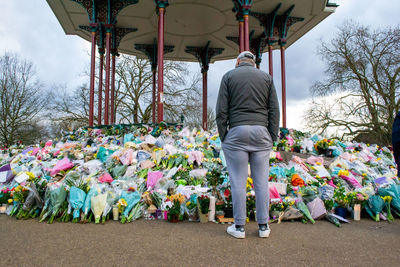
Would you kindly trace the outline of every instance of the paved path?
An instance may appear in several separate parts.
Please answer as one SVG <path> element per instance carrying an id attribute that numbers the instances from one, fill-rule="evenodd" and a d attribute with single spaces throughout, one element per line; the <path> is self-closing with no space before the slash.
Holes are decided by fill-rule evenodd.
<path id="1" fill-rule="evenodd" d="M 319 221 L 314 225 L 305 225 L 299 222 L 285 222 L 279 225 L 271 224 L 271 238 L 263 239 L 257 238 L 257 225 L 253 222 L 246 226 L 246 240 L 236 240 L 225 233 L 226 226 L 212 223 L 205 224 L 184 222 L 173 224 L 165 222 L 140 220 L 126 225 L 117 222 L 109 221 L 105 225 L 62 223 L 55 223 L 51 225 L 40 223 L 36 220 L 19 221 L 12 217 L 0 214 L 0 266 L 149 266 L 261 266 L 400 266 L 400 218 L 392 224 L 384 222 L 376 223 L 368 219 L 348 224 L 338 228 L 326 221 Z"/>

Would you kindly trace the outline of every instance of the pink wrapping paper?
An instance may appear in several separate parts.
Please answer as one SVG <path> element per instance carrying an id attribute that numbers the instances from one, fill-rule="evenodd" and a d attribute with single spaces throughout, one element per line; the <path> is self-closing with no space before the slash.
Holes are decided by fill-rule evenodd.
<path id="1" fill-rule="evenodd" d="M 129 149 L 129 150 L 125 152 L 121 157 L 120 155 L 120 160 L 123 165 L 128 165 L 132 164 L 133 160 L 133 157 L 134 153 L 132 149 Z"/>
<path id="2" fill-rule="evenodd" d="M 110 174 L 109 173 L 105 173 L 99 177 L 98 181 L 101 183 L 105 183 L 105 182 L 109 183 L 113 182 L 113 180 Z"/>
<path id="3" fill-rule="evenodd" d="M 294 141 L 291 137 L 287 136 L 286 138 L 287 140 L 287 142 L 291 147 L 294 143 Z"/>
<path id="4" fill-rule="evenodd" d="M 32 152 L 32 155 L 35 156 L 36 156 L 36 155 L 40 150 L 40 148 L 34 148 Z"/>
<path id="5" fill-rule="evenodd" d="M 157 183 L 163 176 L 162 172 L 158 171 L 154 172 L 148 172 L 147 181 L 147 187 L 150 188 L 154 188 L 154 187 Z"/>
<path id="6" fill-rule="evenodd" d="M 346 175 L 341 175 L 340 177 L 344 180 L 350 183 L 353 187 L 357 188 L 361 188 L 362 187 L 356 179 L 352 177 L 344 176 Z"/>
<path id="7" fill-rule="evenodd" d="M 188 157 L 188 161 L 191 165 L 195 160 L 199 165 L 202 163 L 204 156 L 202 152 L 200 151 L 192 151 L 184 153 L 190 157 Z"/>
<path id="8" fill-rule="evenodd" d="M 309 172 L 309 171 L 308 167 L 304 164 L 304 160 L 301 158 L 297 156 L 293 156 L 292 159 L 292 161 L 296 163 L 301 166 L 301 168 L 307 172 Z"/>
<path id="9" fill-rule="evenodd" d="M 67 158 L 65 158 L 57 162 L 55 166 L 51 169 L 50 174 L 52 176 L 56 174 L 61 171 L 70 169 L 74 166 L 72 162 Z"/>
<path id="10" fill-rule="evenodd" d="M 274 185 L 270 185 L 269 188 L 270 199 L 278 199 L 279 197 L 280 201 L 281 203 L 282 201 L 280 194 L 279 195 L 278 191 Z"/>
<path id="11" fill-rule="evenodd" d="M 315 165 L 317 161 L 318 162 L 319 162 L 323 165 L 324 162 L 323 157 L 318 157 L 312 156 L 307 159 L 307 163 L 312 164 L 310 165 Z"/>
<path id="12" fill-rule="evenodd" d="M 332 180 L 328 180 L 327 183 L 329 185 L 335 188 L 337 188 L 336 184 L 335 186 Z"/>

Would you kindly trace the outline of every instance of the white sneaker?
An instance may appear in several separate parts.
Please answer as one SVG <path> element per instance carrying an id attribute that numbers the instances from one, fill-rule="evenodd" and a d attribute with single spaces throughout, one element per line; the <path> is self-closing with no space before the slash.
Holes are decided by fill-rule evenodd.
<path id="1" fill-rule="evenodd" d="M 268 224 L 265 226 L 260 226 L 259 229 L 259 237 L 264 238 L 265 238 L 269 237 L 271 229 L 270 231 L 270 229 L 268 225 Z"/>
<path id="2" fill-rule="evenodd" d="M 227 228 L 227 233 L 236 238 L 240 239 L 244 239 L 245 237 L 245 232 L 244 227 L 238 228 L 236 228 L 235 224 L 233 224 Z"/>

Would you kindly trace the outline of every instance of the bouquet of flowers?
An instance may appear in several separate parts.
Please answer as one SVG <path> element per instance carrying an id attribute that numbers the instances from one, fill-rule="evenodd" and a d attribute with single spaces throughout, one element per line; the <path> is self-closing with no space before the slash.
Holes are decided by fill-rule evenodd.
<path id="1" fill-rule="evenodd" d="M 202 196 L 198 197 L 199 209 L 202 214 L 208 214 L 209 210 L 210 200 L 208 196 L 206 195 L 200 195 Z"/>
<path id="2" fill-rule="evenodd" d="M 125 199 L 124 198 L 120 198 L 122 199 L 119 199 L 117 203 L 118 209 L 118 210 L 120 214 L 124 212 L 125 208 L 127 207 L 127 203 Z"/>
<path id="3" fill-rule="evenodd" d="M 107 197 L 106 202 L 102 215 L 102 222 L 104 225 L 106 218 L 108 218 L 108 214 L 109 214 L 116 199 L 116 195 L 115 192 L 111 189 L 110 189 L 106 191 Z"/>
<path id="4" fill-rule="evenodd" d="M 358 192 L 352 191 L 354 192 L 349 192 L 346 196 L 346 198 L 349 204 L 353 206 L 355 204 L 359 204 L 364 205 L 368 199 L 368 195 L 364 193 L 360 192 Z"/>
<path id="5" fill-rule="evenodd" d="M 10 215 L 17 215 L 17 217 L 19 216 L 18 213 L 22 213 L 23 212 L 22 207 L 29 192 L 26 188 L 21 185 L 18 185 L 18 186 L 11 189 L 11 194 L 9 195 L 13 197 L 13 207 L 11 212 Z"/>
<path id="6" fill-rule="evenodd" d="M 188 216 L 189 221 L 196 221 L 198 220 L 197 209 L 197 203 L 196 199 L 192 198 L 186 202 L 186 212 Z"/>
<path id="7" fill-rule="evenodd" d="M 8 201 L 12 198 L 11 195 L 11 190 L 8 188 L 4 188 L 1 190 L 0 197 L 0 205 L 3 204 L 8 204 L 13 201 Z"/>
<path id="8" fill-rule="evenodd" d="M 307 206 L 301 199 L 297 199 L 296 201 L 296 205 L 297 209 L 301 211 L 305 217 L 307 219 L 313 224 L 315 223 L 314 219 L 313 219 Z M 304 221 L 305 223 L 307 222 L 305 221 Z"/>
<path id="9" fill-rule="evenodd" d="M 333 145 L 333 141 L 326 139 L 322 139 L 324 140 L 317 141 L 314 146 L 315 150 L 319 153 L 317 154 L 326 154 L 328 147 Z"/>
<path id="10" fill-rule="evenodd" d="M 92 197 L 90 201 L 91 208 L 94 216 L 95 223 L 100 223 L 101 214 L 102 214 L 107 202 L 107 194 L 99 194 L 97 195 Z"/>
<path id="11" fill-rule="evenodd" d="M 167 207 L 168 213 L 168 221 L 175 222 L 179 220 L 179 217 L 181 213 L 181 206 L 184 202 L 185 201 L 185 197 L 183 195 L 179 194 L 174 194 L 176 195 L 173 195 L 168 198 L 172 205 Z"/>
<path id="12" fill-rule="evenodd" d="M 126 222 L 129 215 L 129 213 L 135 205 L 139 202 L 141 198 L 140 194 L 136 191 L 132 192 L 128 192 L 124 191 L 123 193 L 122 191 L 121 198 L 123 198 L 125 200 L 127 205 L 125 207 L 123 212 L 121 212 L 122 216 L 121 221 L 121 223 L 125 223 Z"/>
<path id="13" fill-rule="evenodd" d="M 69 194 L 69 201 L 71 206 L 73 210 L 73 222 L 75 223 L 79 221 L 80 215 L 80 211 L 84 204 L 84 202 L 86 197 L 86 193 L 81 189 L 77 187 L 73 186 L 74 187 L 71 187 Z"/>
<path id="14" fill-rule="evenodd" d="M 370 216 L 376 221 L 378 222 L 380 220 L 379 215 L 382 211 L 385 205 L 385 202 L 382 197 L 378 196 L 379 195 L 374 195 L 369 198 L 365 207 L 365 209 Z"/>

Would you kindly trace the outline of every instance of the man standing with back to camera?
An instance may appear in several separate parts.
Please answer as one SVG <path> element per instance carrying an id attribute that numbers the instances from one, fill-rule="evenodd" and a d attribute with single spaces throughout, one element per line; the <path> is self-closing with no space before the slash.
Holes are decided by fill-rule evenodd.
<path id="1" fill-rule="evenodd" d="M 250 163 L 251 175 L 253 180 L 256 199 L 256 215 L 259 226 L 259 237 L 269 237 L 270 231 L 268 226 L 269 212 L 269 190 L 268 186 L 269 166 L 269 158 L 273 143 L 277 139 L 279 128 L 279 105 L 275 88 L 271 76 L 255 67 L 255 57 L 249 50 L 238 54 L 236 68 L 226 73 L 223 77 L 220 86 L 216 109 L 216 119 L 223 150 L 226 160 L 230 179 L 233 205 L 233 211 L 235 223 L 227 228 L 227 233 L 237 238 L 245 238 L 244 226 L 246 221 L 246 185 L 248 173 L 248 163 Z"/>

